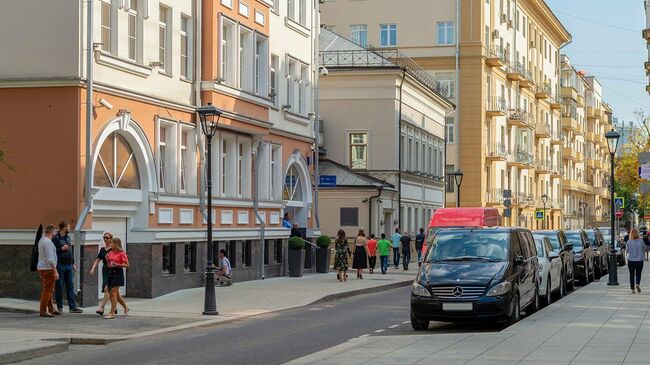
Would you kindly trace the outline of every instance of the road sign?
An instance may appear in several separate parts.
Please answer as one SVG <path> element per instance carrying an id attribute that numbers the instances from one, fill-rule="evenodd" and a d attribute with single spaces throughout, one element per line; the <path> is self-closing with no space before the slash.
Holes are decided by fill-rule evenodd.
<path id="1" fill-rule="evenodd" d="M 504 208 L 503 214 L 504 218 L 510 218 L 511 216 L 511 210 L 510 208 L 506 208 L 505 210 Z"/>
<path id="2" fill-rule="evenodd" d="M 320 175 L 319 178 L 319 186 L 322 187 L 336 187 L 336 175 Z"/>
<path id="3" fill-rule="evenodd" d="M 639 166 L 639 174 L 640 178 L 648 180 L 650 180 L 650 164 L 644 164 Z"/>
<path id="4" fill-rule="evenodd" d="M 625 201 L 624 197 L 615 197 L 614 199 L 614 203 L 616 208 L 619 209 L 625 208 Z"/>
<path id="5" fill-rule="evenodd" d="M 544 220 L 544 210 L 536 210 L 535 213 L 535 219 L 538 220 Z"/>
<path id="6" fill-rule="evenodd" d="M 511 198 L 512 196 L 512 191 L 509 189 L 504 189 L 503 192 L 503 197 L 507 199 Z"/>
<path id="7" fill-rule="evenodd" d="M 621 210 L 619 210 L 615 212 L 615 215 L 617 219 L 619 219 L 623 216 L 624 212 Z"/>

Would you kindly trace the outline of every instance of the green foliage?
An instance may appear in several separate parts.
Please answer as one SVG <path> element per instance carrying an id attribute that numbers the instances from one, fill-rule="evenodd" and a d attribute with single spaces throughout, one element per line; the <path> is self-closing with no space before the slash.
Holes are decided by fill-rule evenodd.
<path id="1" fill-rule="evenodd" d="M 316 243 L 318 247 L 325 249 L 329 248 L 331 241 L 330 237 L 326 235 L 322 235 L 317 238 Z"/>
<path id="2" fill-rule="evenodd" d="M 299 237 L 290 237 L 288 241 L 288 246 L 289 250 L 300 250 L 304 249 L 305 244 L 303 239 Z"/>

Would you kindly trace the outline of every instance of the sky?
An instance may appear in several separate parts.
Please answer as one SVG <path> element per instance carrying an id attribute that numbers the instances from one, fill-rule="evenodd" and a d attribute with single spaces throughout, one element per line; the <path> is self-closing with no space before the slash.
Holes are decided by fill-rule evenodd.
<path id="1" fill-rule="evenodd" d="M 571 34 L 573 42 L 561 50 L 569 56 L 575 68 L 596 76 L 603 88 L 603 100 L 613 107 L 613 115 L 621 121 L 635 121 L 633 112 L 638 109 L 644 109 L 646 113 L 650 113 L 650 95 L 644 90 L 648 82 L 644 69 L 644 62 L 649 59 L 645 41 L 640 34 L 645 27 L 645 18 L 643 0 L 545 0 L 549 6 Z"/>

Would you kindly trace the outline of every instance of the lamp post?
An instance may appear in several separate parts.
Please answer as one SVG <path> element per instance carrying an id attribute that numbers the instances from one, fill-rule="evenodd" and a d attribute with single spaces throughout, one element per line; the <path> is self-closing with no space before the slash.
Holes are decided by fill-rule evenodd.
<path id="1" fill-rule="evenodd" d="M 453 173 L 455 183 L 457 188 L 456 191 L 456 207 L 460 207 L 460 189 L 462 182 L 463 178 L 463 174 L 462 170 L 458 169 Z"/>
<path id="2" fill-rule="evenodd" d="M 586 210 L 588 205 L 586 202 L 582 201 L 579 204 L 582 209 L 583 215 L 583 229 L 586 229 L 586 216 L 587 212 Z"/>
<path id="3" fill-rule="evenodd" d="M 543 194 L 541 197 L 543 205 L 543 227 L 541 227 L 545 230 L 547 229 L 547 225 L 546 223 L 547 219 L 546 214 L 546 205 L 548 201 L 548 197 L 549 198 L 547 194 Z"/>
<path id="4" fill-rule="evenodd" d="M 614 160 L 620 134 L 613 129 L 605 134 L 610 155 L 610 213 L 611 245 L 609 255 L 609 278 L 608 285 L 612 286 L 619 285 L 617 278 L 617 267 L 615 245 L 615 229 L 614 225 L 615 209 L 615 203 L 614 199 L 615 195 L 615 179 L 614 175 L 615 167 L 615 162 Z"/>
<path id="5" fill-rule="evenodd" d="M 207 150 L 207 262 L 205 276 L 205 290 L 203 315 L 218 315 L 216 302 L 215 281 L 215 275 L 213 262 L 212 211 L 212 151 L 211 146 L 212 137 L 216 134 L 220 117 L 222 112 L 210 103 L 197 108 L 196 112 L 199 115 L 202 131 L 206 138 Z"/>

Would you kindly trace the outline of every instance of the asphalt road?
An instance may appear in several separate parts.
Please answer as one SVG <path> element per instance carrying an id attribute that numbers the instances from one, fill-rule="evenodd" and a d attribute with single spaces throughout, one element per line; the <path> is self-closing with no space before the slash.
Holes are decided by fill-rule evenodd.
<path id="1" fill-rule="evenodd" d="M 56 365 L 113 363 L 122 365 L 133 364 L 215 364 L 280 364 L 345 342 L 360 336 L 373 336 L 414 334 L 409 321 L 409 286 L 377 293 L 348 298 L 333 302 L 321 304 L 264 315 L 224 325 L 194 329 L 163 335 L 115 343 L 104 346 L 72 346 L 70 351 L 25 362 L 20 364 L 41 364 Z M 429 333 L 469 332 L 470 327 L 438 323 L 433 323 Z M 477 328 L 473 325 L 471 330 L 498 331 L 493 327 Z"/>

